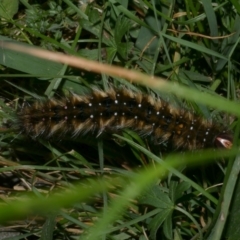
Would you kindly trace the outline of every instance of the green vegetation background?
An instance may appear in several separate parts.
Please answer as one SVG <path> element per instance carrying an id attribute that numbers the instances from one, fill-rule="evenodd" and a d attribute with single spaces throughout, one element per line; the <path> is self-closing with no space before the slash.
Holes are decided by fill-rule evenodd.
<path id="1" fill-rule="evenodd" d="M 124 85 L 133 90 L 139 89 L 147 94 L 152 91 L 173 104 L 186 107 L 202 116 L 229 126 L 235 133 L 234 145 L 238 147 L 239 127 L 239 65 L 240 5 L 238 1 L 213 1 L 171 0 L 159 1 L 149 0 L 129 1 L 125 0 L 87 1 L 62 0 L 57 1 L 17 0 L 0 0 L 0 41 L 15 41 L 49 50 L 87 58 L 112 65 L 117 65 L 129 70 L 133 69 L 147 74 L 150 78 L 154 75 L 165 79 L 169 84 L 166 88 L 150 90 L 147 86 L 135 85 L 121 78 L 114 78 L 103 73 L 101 75 L 5 49 L 0 43 L 0 75 L 1 117 L 2 125 L 0 139 L 1 188 L 0 219 L 2 230 L 6 228 L 22 232 L 20 236 L 12 239 L 101 239 L 210 239 L 239 239 L 239 192 L 238 175 L 240 167 L 237 147 L 230 151 L 178 152 L 169 150 L 165 145 L 155 146 L 128 130 L 119 135 L 96 139 L 90 135 L 76 139 L 61 139 L 49 142 L 41 140 L 35 141 L 7 128 L 9 120 L 13 120 L 18 109 L 38 98 L 66 94 L 70 91 L 80 94 L 86 93 L 93 85 L 105 90 L 110 84 L 116 86 Z"/>

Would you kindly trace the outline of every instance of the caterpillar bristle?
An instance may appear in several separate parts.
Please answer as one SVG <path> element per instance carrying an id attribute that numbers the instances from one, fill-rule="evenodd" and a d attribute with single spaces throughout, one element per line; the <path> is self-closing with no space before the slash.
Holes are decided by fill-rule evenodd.
<path id="1" fill-rule="evenodd" d="M 68 97 L 58 99 L 54 98 L 43 101 L 37 101 L 31 105 L 23 107 L 17 114 L 17 128 L 33 138 L 44 138 L 48 139 L 58 137 L 63 139 L 66 134 L 75 137 L 86 134 L 89 132 L 98 136 L 105 132 L 117 132 L 125 128 L 129 128 L 134 130 L 143 136 L 151 136 L 154 142 L 160 143 L 166 141 L 171 142 L 173 146 L 177 148 L 190 150 L 206 148 L 220 147 L 229 149 L 232 145 L 232 139 L 231 134 L 224 127 L 202 118 L 184 109 L 178 109 L 160 98 L 155 98 L 152 96 L 143 94 L 140 92 L 134 92 L 125 88 L 115 89 L 112 88 L 107 91 L 103 91 L 98 89 L 93 89 L 91 94 L 79 96 L 81 95 L 72 94 Z"/>

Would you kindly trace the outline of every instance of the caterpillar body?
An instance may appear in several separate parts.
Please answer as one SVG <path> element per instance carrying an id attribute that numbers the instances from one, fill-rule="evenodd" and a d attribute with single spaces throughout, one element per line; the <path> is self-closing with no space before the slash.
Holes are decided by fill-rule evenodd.
<path id="1" fill-rule="evenodd" d="M 232 136 L 224 127 L 202 118 L 184 109 L 179 109 L 172 106 L 168 103 L 160 98 L 158 98 L 138 92 L 134 92 L 125 88 L 115 89 L 111 89 L 104 91 L 97 89 L 93 89 L 91 94 L 85 95 L 80 95 L 72 94 L 68 97 L 60 99 L 54 98 L 43 101 L 37 101 L 31 105 L 23 107 L 17 114 L 17 128 L 24 133 L 34 138 L 53 138 L 67 134 L 76 137 L 91 132 L 97 136 L 105 132 L 116 132 L 126 128 L 132 129 L 143 136 L 152 136 L 155 142 L 160 143 L 166 141 L 171 142 L 174 147 L 188 150 L 219 147 L 227 148 L 231 148 L 232 144 Z"/>

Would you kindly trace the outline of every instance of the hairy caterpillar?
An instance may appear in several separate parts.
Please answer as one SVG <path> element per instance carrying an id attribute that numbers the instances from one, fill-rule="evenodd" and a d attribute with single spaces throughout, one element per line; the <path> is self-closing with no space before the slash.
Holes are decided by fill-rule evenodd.
<path id="1" fill-rule="evenodd" d="M 133 92 L 125 88 L 115 89 L 112 88 L 107 91 L 103 91 L 98 89 L 94 89 L 91 94 L 82 96 L 73 94 L 68 97 L 60 99 L 55 98 L 44 101 L 37 101 L 30 106 L 23 107 L 18 113 L 18 119 L 17 126 L 20 131 L 34 138 L 51 138 L 68 134 L 74 137 L 91 132 L 98 136 L 104 132 L 116 132 L 125 128 L 129 128 L 134 130 L 143 136 L 152 135 L 155 142 L 169 141 L 177 148 L 192 150 L 197 149 L 217 147 L 231 148 L 232 144 L 232 135 L 222 126 L 214 124 L 210 121 L 205 120 L 186 110 L 175 108 L 161 99 L 138 92 Z"/>

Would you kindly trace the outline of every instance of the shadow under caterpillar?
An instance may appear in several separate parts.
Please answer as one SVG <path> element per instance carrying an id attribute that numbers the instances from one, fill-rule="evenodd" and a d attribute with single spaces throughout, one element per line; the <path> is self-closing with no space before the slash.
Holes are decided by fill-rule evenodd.
<path id="1" fill-rule="evenodd" d="M 155 97 L 138 92 L 134 92 L 125 88 L 115 89 L 112 88 L 107 91 L 103 91 L 98 89 L 93 89 L 91 94 L 81 96 L 74 94 L 68 97 L 59 99 L 54 98 L 43 101 L 35 101 L 32 105 L 23 107 L 17 114 L 17 129 L 34 138 L 50 138 L 63 137 L 66 133 L 74 137 L 91 132 L 97 136 L 105 132 L 117 132 L 125 128 L 129 128 L 137 132 L 142 136 L 152 136 L 155 142 L 162 142 L 167 141 L 172 143 L 174 147 L 189 150 L 220 147 L 230 149 L 232 145 L 232 135 L 227 129 L 220 125 L 213 123 L 198 116 L 184 109 L 175 108 L 165 101 Z"/>

